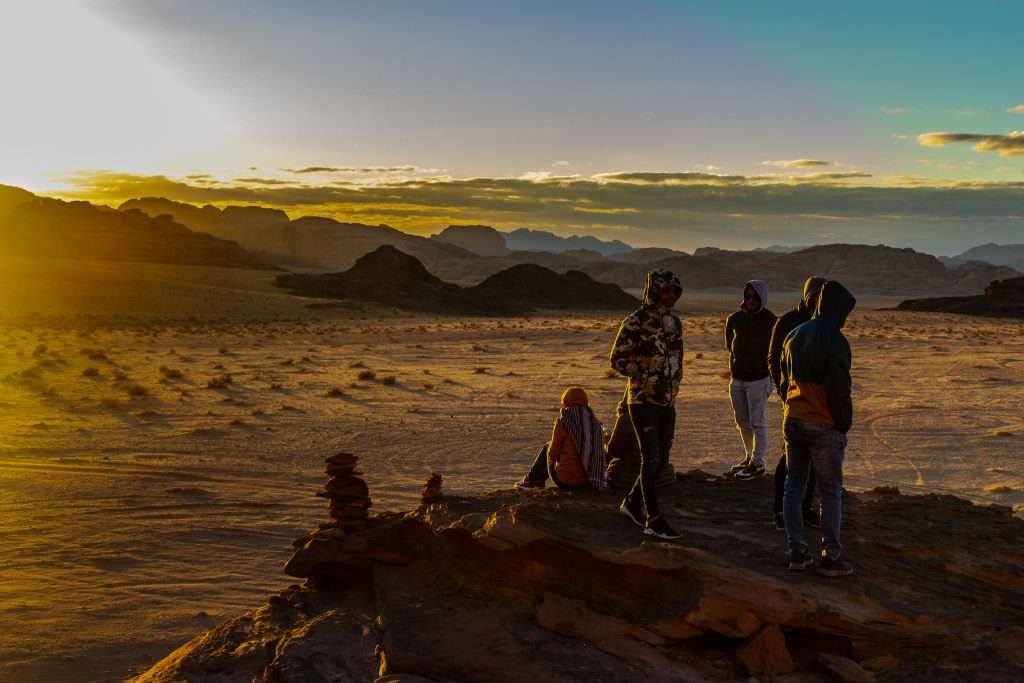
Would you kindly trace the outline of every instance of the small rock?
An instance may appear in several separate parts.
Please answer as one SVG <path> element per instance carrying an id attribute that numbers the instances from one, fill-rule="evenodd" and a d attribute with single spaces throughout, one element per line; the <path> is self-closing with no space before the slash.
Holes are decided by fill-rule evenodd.
<path id="1" fill-rule="evenodd" d="M 737 650 L 737 657 L 750 674 L 754 675 L 790 673 L 795 670 L 795 665 L 786 646 L 785 637 L 777 624 L 770 624 L 762 629 Z"/>
<path id="2" fill-rule="evenodd" d="M 876 677 L 853 660 L 835 655 L 819 654 L 818 659 L 819 663 L 839 680 L 845 683 L 876 683 Z"/>

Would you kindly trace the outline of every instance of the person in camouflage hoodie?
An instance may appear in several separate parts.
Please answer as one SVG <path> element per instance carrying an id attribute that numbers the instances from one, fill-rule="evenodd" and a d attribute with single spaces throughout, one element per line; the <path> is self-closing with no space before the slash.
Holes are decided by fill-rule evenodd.
<path id="1" fill-rule="evenodd" d="M 622 322 L 610 354 L 611 368 L 628 378 L 628 412 L 641 452 L 641 471 L 619 510 L 645 529 L 645 534 L 667 539 L 679 537 L 659 513 L 656 490 L 656 480 L 663 463 L 667 462 L 674 437 L 676 416 L 674 404 L 683 372 L 683 333 L 681 319 L 671 310 L 683 291 L 679 279 L 668 269 L 657 269 L 649 273 L 646 280 L 642 306 Z"/>

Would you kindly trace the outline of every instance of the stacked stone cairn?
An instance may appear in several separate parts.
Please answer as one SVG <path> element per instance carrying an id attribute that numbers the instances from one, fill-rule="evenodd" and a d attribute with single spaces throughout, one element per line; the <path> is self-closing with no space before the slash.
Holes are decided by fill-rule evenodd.
<path id="1" fill-rule="evenodd" d="M 432 473 L 431 477 L 426 482 L 421 497 L 422 503 L 429 504 L 438 500 L 443 496 L 442 489 L 442 475 L 438 473 Z"/>
<path id="2" fill-rule="evenodd" d="M 339 564 L 353 566 L 368 566 L 369 559 L 366 555 L 366 539 L 361 532 L 367 529 L 368 510 L 372 505 L 367 485 L 356 469 L 358 457 L 348 453 L 339 453 L 326 458 L 326 473 L 330 477 L 323 490 L 315 494 L 329 501 L 329 521 L 318 525 L 318 529 L 296 540 L 292 544 L 296 551 L 285 567 L 285 572 L 292 576 L 304 578 L 313 578 L 325 572 L 329 573 Z"/>
<path id="3" fill-rule="evenodd" d="M 326 471 L 329 478 L 324 491 L 316 492 L 317 496 L 328 499 L 330 505 L 329 514 L 332 521 L 320 525 L 320 529 L 335 528 L 353 530 L 365 528 L 368 516 L 368 510 L 372 505 L 366 482 L 358 476 L 363 473 L 355 470 L 359 457 L 348 453 L 339 453 L 324 459 L 327 464 Z"/>

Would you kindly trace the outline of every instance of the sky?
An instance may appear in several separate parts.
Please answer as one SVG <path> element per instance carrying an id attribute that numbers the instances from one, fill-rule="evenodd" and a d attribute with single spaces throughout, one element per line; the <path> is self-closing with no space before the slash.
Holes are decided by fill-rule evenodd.
<path id="1" fill-rule="evenodd" d="M 1024 5 L 1010 2 L 787 3 L 715 2 L 422 2 L 39 0 L 0 7 L 0 73 L 6 94 L 0 112 L 0 181 L 44 194 L 111 204 L 153 194 L 195 203 L 253 203 L 284 208 L 291 215 L 324 215 L 430 235 L 449 224 L 482 223 L 504 229 L 525 227 L 619 239 L 638 246 L 742 248 L 839 242 L 882 243 L 949 255 L 985 241 L 1024 243 L 1024 63 L 1018 43 Z"/>

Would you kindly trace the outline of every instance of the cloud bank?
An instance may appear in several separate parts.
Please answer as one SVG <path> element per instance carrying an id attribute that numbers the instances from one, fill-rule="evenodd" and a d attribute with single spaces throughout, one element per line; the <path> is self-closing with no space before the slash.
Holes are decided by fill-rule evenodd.
<path id="1" fill-rule="evenodd" d="M 924 133 L 916 137 L 920 145 L 931 147 L 943 147 L 950 144 L 961 143 L 970 143 L 976 152 L 997 152 L 1002 156 L 1024 156 L 1024 131 L 1014 131 L 1004 135 L 937 132 Z"/>
<path id="2" fill-rule="evenodd" d="M 941 181 L 911 177 L 874 178 L 863 172 L 744 176 L 689 172 L 614 172 L 585 177 L 536 174 L 528 178 L 400 179 L 363 185 L 333 182 L 319 185 L 248 183 L 139 175 L 106 171 L 82 171 L 63 178 L 71 188 L 58 196 L 115 204 L 130 198 L 156 196 L 197 204 L 251 204 L 285 209 L 291 216 L 322 215 L 345 221 L 389 225 L 420 234 L 430 234 L 452 223 L 485 223 L 504 230 L 525 227 L 618 238 L 639 246 L 666 246 L 687 249 L 708 245 L 741 248 L 779 243 L 802 244 L 842 241 L 910 246 L 935 253 L 952 253 L 984 241 L 1019 241 L 1024 231 L 1024 181 Z"/>

